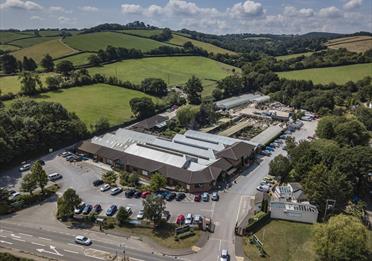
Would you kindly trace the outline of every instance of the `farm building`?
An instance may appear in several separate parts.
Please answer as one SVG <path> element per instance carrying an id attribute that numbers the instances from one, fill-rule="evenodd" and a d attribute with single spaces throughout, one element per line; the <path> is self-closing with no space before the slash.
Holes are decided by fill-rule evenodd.
<path id="1" fill-rule="evenodd" d="M 250 142 L 264 146 L 264 145 L 268 145 L 268 144 L 282 133 L 285 129 L 279 125 L 274 125 L 269 127 L 259 134 L 251 139 Z"/>
<path id="2" fill-rule="evenodd" d="M 300 203 L 281 201 L 270 201 L 270 214 L 271 218 L 276 219 L 281 219 L 293 221 L 298 222 L 309 223 L 313 224 L 317 222 L 318 214 L 318 210 L 315 206 L 308 203 Z"/>
<path id="3" fill-rule="evenodd" d="M 254 144 L 246 141 L 193 131 L 188 131 L 183 135 L 177 135 L 172 139 L 164 139 L 155 136 L 126 129 L 120 129 L 113 133 L 108 133 L 102 136 L 92 138 L 91 140 L 85 141 L 79 146 L 78 150 L 89 155 L 97 160 L 116 167 L 124 169 L 130 172 L 136 172 L 144 178 L 150 178 L 153 173 L 158 172 L 167 178 L 168 185 L 173 186 L 180 185 L 190 192 L 196 192 L 207 191 L 214 187 L 217 181 L 229 175 L 235 174 L 239 168 L 249 165 L 253 160 L 256 148 Z"/>
<path id="4" fill-rule="evenodd" d="M 131 127 L 131 129 L 141 131 L 146 131 L 155 129 L 159 130 L 164 128 L 167 124 L 167 122 L 169 119 L 169 117 L 159 115 L 159 114 L 156 115 L 141 121 L 135 124 Z"/>
<path id="5" fill-rule="evenodd" d="M 270 97 L 268 96 L 257 95 L 251 94 L 245 94 L 243 95 L 229 98 L 219 101 L 216 102 L 217 109 L 218 108 L 224 110 L 228 110 L 237 107 L 245 105 L 251 103 L 257 103 L 255 104 L 266 102 L 270 100 Z"/>

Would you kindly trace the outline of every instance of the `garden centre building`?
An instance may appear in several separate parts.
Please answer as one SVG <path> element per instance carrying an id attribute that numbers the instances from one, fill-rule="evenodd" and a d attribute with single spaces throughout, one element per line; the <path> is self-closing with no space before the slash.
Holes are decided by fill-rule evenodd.
<path id="1" fill-rule="evenodd" d="M 130 172 L 135 172 L 146 178 L 157 172 L 165 176 L 169 185 L 174 186 L 178 185 L 183 187 L 190 192 L 196 192 L 207 191 L 211 189 L 215 186 L 217 181 L 222 179 L 227 176 L 235 174 L 239 169 L 250 164 L 254 158 L 256 148 L 257 144 L 251 142 L 197 131 L 189 130 L 183 135 L 178 134 L 172 139 L 166 139 L 151 135 L 126 129 L 119 129 L 114 133 L 108 133 L 102 136 L 92 138 L 91 140 L 85 141 L 78 147 L 78 150 L 89 155 L 97 160 L 116 167 L 124 169 Z"/>

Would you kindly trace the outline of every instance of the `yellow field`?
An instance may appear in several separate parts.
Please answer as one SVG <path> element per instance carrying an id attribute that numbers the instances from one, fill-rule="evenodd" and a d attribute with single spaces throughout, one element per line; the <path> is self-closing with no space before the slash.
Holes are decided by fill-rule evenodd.
<path id="1" fill-rule="evenodd" d="M 372 49 L 372 37 L 370 36 L 355 36 L 353 37 L 347 37 L 335 39 L 331 40 L 326 43 L 327 47 L 333 49 L 345 48 L 350 51 L 353 52 L 364 52 L 370 49 Z"/>

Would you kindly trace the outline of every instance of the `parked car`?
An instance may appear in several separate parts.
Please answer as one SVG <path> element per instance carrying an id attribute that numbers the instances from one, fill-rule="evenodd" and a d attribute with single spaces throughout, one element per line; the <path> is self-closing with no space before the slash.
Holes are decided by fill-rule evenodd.
<path id="1" fill-rule="evenodd" d="M 141 198 L 143 198 L 144 199 L 152 193 L 148 191 L 144 191 L 143 193 L 142 191 Z"/>
<path id="2" fill-rule="evenodd" d="M 119 187 L 115 187 L 111 189 L 111 193 L 109 193 L 113 196 L 118 194 L 122 192 L 123 190 L 123 189 Z"/>
<path id="3" fill-rule="evenodd" d="M 140 198 L 142 193 L 143 192 L 137 191 L 135 191 L 134 196 L 134 198 Z"/>
<path id="4" fill-rule="evenodd" d="M 184 224 L 185 220 L 185 216 L 183 214 L 179 214 L 181 215 L 178 215 L 176 220 L 176 224 L 180 225 Z"/>
<path id="5" fill-rule="evenodd" d="M 167 221 L 170 219 L 170 215 L 171 216 L 169 211 L 163 211 L 161 218 L 163 220 Z"/>
<path id="6" fill-rule="evenodd" d="M 204 202 L 208 202 L 209 200 L 209 194 L 206 192 L 205 191 L 202 195 L 202 199 Z"/>
<path id="7" fill-rule="evenodd" d="M 126 191 L 125 192 L 125 196 L 128 198 L 132 198 L 134 196 L 135 190 L 131 189 Z"/>
<path id="8" fill-rule="evenodd" d="M 267 150 L 263 150 L 263 152 L 262 150 L 260 154 L 266 156 L 271 156 L 271 152 Z"/>
<path id="9" fill-rule="evenodd" d="M 265 192 L 269 192 L 270 190 L 270 186 L 266 185 L 261 185 L 256 188 L 258 191 Z"/>
<path id="10" fill-rule="evenodd" d="M 63 178 L 63 176 L 61 174 L 57 173 L 53 173 L 48 175 L 48 179 L 51 181 L 55 181 Z"/>
<path id="11" fill-rule="evenodd" d="M 195 224 L 199 224 L 203 222 L 203 217 L 200 215 L 194 215 L 194 218 L 193 223 Z"/>
<path id="12" fill-rule="evenodd" d="M 63 152 L 59 155 L 62 156 L 64 158 L 65 158 L 71 155 L 71 152 L 66 151 L 64 152 Z"/>
<path id="13" fill-rule="evenodd" d="M 218 201 L 219 199 L 219 197 L 218 192 L 213 192 L 211 198 L 212 201 Z"/>
<path id="14" fill-rule="evenodd" d="M 27 164 L 23 164 L 19 169 L 20 173 L 21 172 L 27 171 L 31 169 L 31 164 L 29 163 L 25 163 Z"/>
<path id="15" fill-rule="evenodd" d="M 74 210 L 74 214 L 81 214 L 84 209 L 86 205 L 85 202 L 81 202 Z"/>
<path id="16" fill-rule="evenodd" d="M 98 179 L 94 181 L 93 180 L 93 185 L 96 187 L 100 186 L 104 183 L 103 180 L 99 179 Z"/>
<path id="17" fill-rule="evenodd" d="M 138 220 L 142 220 L 144 217 L 144 210 L 140 210 L 136 217 L 137 217 Z"/>
<path id="18" fill-rule="evenodd" d="M 93 208 L 93 213 L 100 213 L 102 210 L 102 208 L 100 204 L 96 204 Z"/>
<path id="19" fill-rule="evenodd" d="M 82 212 L 82 214 L 86 214 L 85 215 L 90 213 L 92 209 L 93 208 L 91 204 L 87 204 L 84 208 Z"/>
<path id="20" fill-rule="evenodd" d="M 15 191 L 12 193 L 11 194 L 9 197 L 9 200 L 16 200 L 20 195 L 21 197 L 21 193 L 19 192 L 15 192 Z"/>
<path id="21" fill-rule="evenodd" d="M 225 249 L 224 248 L 221 252 L 220 259 L 220 261 L 228 261 L 229 259 L 229 255 L 227 250 Z"/>
<path id="22" fill-rule="evenodd" d="M 176 198 L 176 193 L 172 192 L 168 194 L 165 199 L 168 201 L 171 201 Z"/>
<path id="23" fill-rule="evenodd" d="M 274 150 L 275 149 L 269 146 L 266 146 L 265 149 L 266 150 L 270 152 L 273 152 Z"/>
<path id="24" fill-rule="evenodd" d="M 116 205 L 112 205 L 107 209 L 106 214 L 108 216 L 112 216 L 116 213 L 117 209 L 117 206 Z"/>
<path id="25" fill-rule="evenodd" d="M 128 206 L 126 207 L 125 208 L 125 209 L 129 215 L 132 215 L 133 213 L 132 209 L 130 209 L 132 208 Z"/>
<path id="26" fill-rule="evenodd" d="M 108 184 L 104 184 L 100 189 L 101 192 L 104 192 L 110 189 L 112 187 Z"/>
<path id="27" fill-rule="evenodd" d="M 182 192 L 178 192 L 180 193 L 177 193 L 176 197 L 176 201 L 180 201 L 184 199 L 185 197 L 186 199 L 186 194 Z"/>
<path id="28" fill-rule="evenodd" d="M 200 194 L 196 194 L 194 197 L 194 201 L 196 202 L 200 202 L 201 200 L 201 195 Z"/>
<path id="29" fill-rule="evenodd" d="M 88 246 L 92 244 L 92 240 L 87 237 L 80 235 L 79 235 L 75 237 L 75 243 L 83 245 Z"/>
<path id="30" fill-rule="evenodd" d="M 185 225 L 191 225 L 193 221 L 193 217 L 191 213 L 188 213 L 185 218 Z"/>

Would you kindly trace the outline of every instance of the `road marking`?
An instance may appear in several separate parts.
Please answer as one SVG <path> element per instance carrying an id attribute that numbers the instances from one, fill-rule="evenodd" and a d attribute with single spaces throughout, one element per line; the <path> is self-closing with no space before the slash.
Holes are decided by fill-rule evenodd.
<path id="1" fill-rule="evenodd" d="M 66 249 L 62 249 L 66 252 L 72 253 L 76 254 L 79 254 L 79 252 L 74 251 Z"/>
<path id="2" fill-rule="evenodd" d="M 32 235 L 23 233 L 19 233 L 19 235 L 28 236 L 28 237 L 32 237 Z"/>
<path id="3" fill-rule="evenodd" d="M 53 251 L 49 251 L 44 249 L 37 249 L 35 250 L 41 253 L 46 253 L 55 255 L 59 256 L 63 256 L 62 254 L 58 252 L 54 246 L 50 246 L 50 249 L 54 251 L 52 252 Z"/>
<path id="4" fill-rule="evenodd" d="M 34 242 L 31 242 L 31 244 L 39 246 L 45 247 L 45 245 L 38 243 Z"/>
<path id="5" fill-rule="evenodd" d="M 0 243 L 11 245 L 13 244 L 13 243 L 6 241 L 0 240 Z"/>
<path id="6" fill-rule="evenodd" d="M 8 236 L 2 235 L 0 235 L 0 237 L 5 238 Z"/>
<path id="7" fill-rule="evenodd" d="M 107 260 L 107 256 L 108 257 L 112 255 L 108 252 L 96 249 L 91 248 L 84 250 L 84 255 L 88 257 L 90 257 L 102 260 Z"/>
<path id="8" fill-rule="evenodd" d="M 21 237 L 14 234 L 11 234 L 11 237 L 18 238 L 18 239 L 21 238 Z"/>
<path id="9" fill-rule="evenodd" d="M 238 214 L 237 212 L 236 222 L 234 223 L 237 223 L 239 218 L 241 206 L 242 201 L 243 197 L 242 195 L 239 202 Z"/>
<path id="10" fill-rule="evenodd" d="M 42 237 L 39 237 L 39 239 L 40 239 L 48 241 L 53 241 L 51 239 Z"/>
<path id="11" fill-rule="evenodd" d="M 82 246 L 77 245 L 72 243 L 66 243 L 69 245 L 83 249 L 85 248 Z"/>
<path id="12" fill-rule="evenodd" d="M 14 240 L 22 242 L 27 242 L 25 240 L 17 238 L 11 238 Z"/>
<path id="13" fill-rule="evenodd" d="M 131 257 L 130 260 L 137 261 L 145 261 L 145 260 Z"/>

